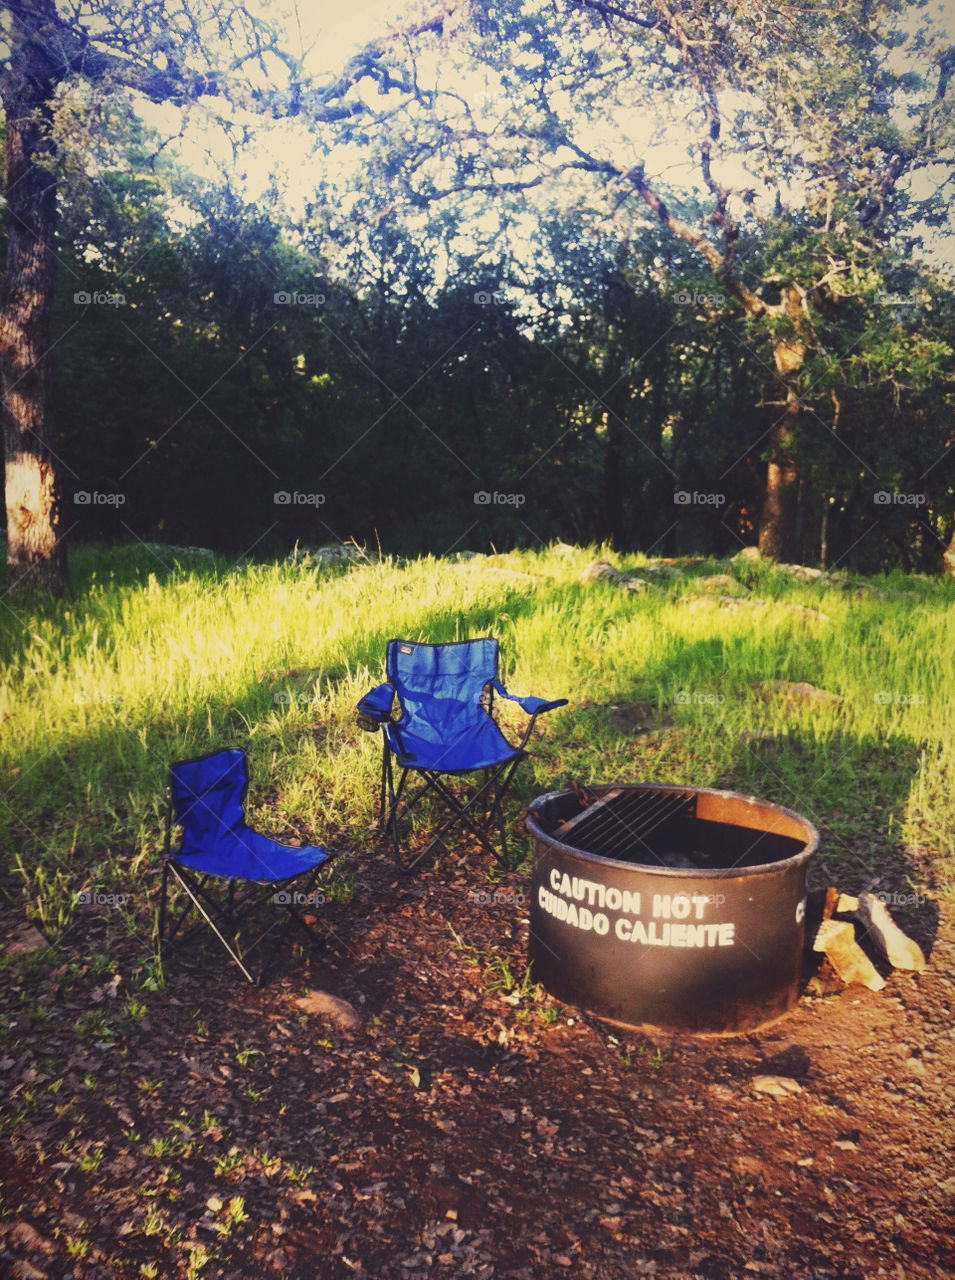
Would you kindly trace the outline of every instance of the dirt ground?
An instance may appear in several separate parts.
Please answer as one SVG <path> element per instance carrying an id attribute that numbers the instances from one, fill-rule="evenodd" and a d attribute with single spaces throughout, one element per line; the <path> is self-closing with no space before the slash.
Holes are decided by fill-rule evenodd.
<path id="1" fill-rule="evenodd" d="M 134 944 L 110 940 L 118 965 L 106 973 L 19 962 L 4 970 L 0 1002 L 9 1039 L 0 1049 L 0 1274 L 78 1280 L 120 1276 L 337 1278 L 581 1276 L 609 1280 L 635 1277 L 938 1277 L 955 1275 L 952 1193 L 955 938 L 950 917 L 925 910 L 896 916 L 930 954 L 924 974 L 892 973 L 883 992 L 841 986 L 824 966 L 791 1014 L 758 1033 L 713 1040 L 620 1030 L 534 995 L 520 983 L 526 963 L 528 884 L 517 872 L 495 886 L 451 861 L 397 884 L 387 856 L 370 856 L 351 901 L 325 907 L 331 946 L 320 956 L 284 954 L 266 988 L 254 990 L 220 954 L 191 946 L 172 959 L 167 990 L 142 997 L 145 1008 L 130 1010 L 124 964 L 136 960 Z M 361 1024 L 347 1029 L 302 996 L 319 989 L 350 1002 Z M 777 1076 L 777 1095 L 758 1091 L 754 1077 Z M 110 929 L 106 914 L 89 916 L 88 930 Z"/>

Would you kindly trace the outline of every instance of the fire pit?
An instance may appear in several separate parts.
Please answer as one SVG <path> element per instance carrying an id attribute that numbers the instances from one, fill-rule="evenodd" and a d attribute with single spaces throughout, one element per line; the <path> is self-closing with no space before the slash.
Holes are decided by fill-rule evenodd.
<path id="1" fill-rule="evenodd" d="M 529 949 L 533 977 L 558 999 L 618 1025 L 714 1034 L 751 1031 L 787 1012 L 797 1000 L 804 936 L 806 864 L 820 842 L 815 827 L 796 813 L 756 798 L 713 789 L 649 785 L 592 787 L 584 805 L 577 790 L 556 792 L 540 797 L 528 808 L 527 827 L 535 842 Z"/>

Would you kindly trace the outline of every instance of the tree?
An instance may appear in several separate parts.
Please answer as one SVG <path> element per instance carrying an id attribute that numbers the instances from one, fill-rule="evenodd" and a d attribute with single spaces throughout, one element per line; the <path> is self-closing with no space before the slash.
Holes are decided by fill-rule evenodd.
<path id="1" fill-rule="evenodd" d="M 386 177 L 389 207 L 400 185 L 413 206 L 450 198 L 463 203 L 491 193 L 502 202 L 559 181 L 572 199 L 586 177 L 602 196 L 607 217 L 649 218 L 706 265 L 719 291 L 755 323 L 771 393 L 760 445 L 765 451 L 765 478 L 759 544 L 768 555 L 789 559 L 798 555 L 800 505 L 808 493 L 799 469 L 799 436 L 816 423 L 804 410 L 807 362 L 817 336 L 817 315 L 885 287 L 879 275 L 878 252 L 889 245 L 912 252 L 928 227 L 944 225 L 955 149 L 951 84 L 955 53 L 922 4 L 901 5 L 894 0 L 819 0 L 715 6 L 707 0 L 499 0 L 494 4 L 458 3 L 439 40 L 432 31 L 415 43 L 415 73 L 432 68 L 430 106 L 401 121 L 401 134 L 379 134 L 380 162 L 368 168 L 369 198 Z M 784 230 L 796 218 L 815 240 L 807 265 L 794 258 L 782 274 L 762 274 L 740 249 L 746 232 Z M 660 176 L 679 140 L 693 169 L 690 194 L 667 190 Z M 653 143 L 670 143 L 665 152 L 647 144 L 647 121 L 661 124 Z M 932 179 L 922 195 L 918 183 L 922 174 Z"/>
<path id="2" fill-rule="evenodd" d="M 91 0 L 83 5 L 67 0 L 10 0 L 0 11 L 0 93 L 6 120 L 7 259 L 0 308 L 0 385 L 2 389 L 7 527 L 7 593 L 37 588 L 61 594 L 68 586 L 62 524 L 57 508 L 55 433 L 49 412 L 58 166 L 55 118 L 57 105 L 76 85 L 99 85 L 182 107 L 201 100 L 224 102 L 256 115 L 286 116 L 307 112 L 313 120 L 374 119 L 375 113 L 357 88 L 363 81 L 415 98 L 416 85 L 388 67 L 389 39 L 371 43 L 324 85 L 310 84 L 299 60 L 285 52 L 276 29 L 233 0 L 119 0 Z M 409 24 L 403 35 L 416 38 L 441 26 L 442 15 Z"/>

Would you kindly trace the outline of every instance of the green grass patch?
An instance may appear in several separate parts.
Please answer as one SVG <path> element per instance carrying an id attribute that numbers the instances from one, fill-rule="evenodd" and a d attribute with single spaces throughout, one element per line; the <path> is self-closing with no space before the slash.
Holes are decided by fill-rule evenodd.
<path id="1" fill-rule="evenodd" d="M 955 583 L 901 575 L 859 581 L 852 589 L 796 580 L 771 566 L 687 559 L 638 594 L 605 583 L 581 584 L 582 571 L 601 549 L 561 547 L 468 559 L 370 563 L 336 569 L 158 553 L 142 548 L 80 548 L 72 554 L 74 593 L 69 601 L 6 602 L 0 614 L 0 755 L 4 785 L 0 808 L 3 884 L 56 939 L 80 925 L 91 910 L 102 923 L 94 948 L 108 961 L 112 940 L 133 940 L 149 953 L 169 763 L 230 744 L 248 749 L 251 769 L 250 820 L 276 837 L 336 844 L 356 855 L 338 866 L 333 898 L 348 901 L 369 838 L 379 774 L 379 739 L 357 730 L 353 706 L 382 677 L 385 642 L 392 637 L 439 642 L 493 633 L 502 642 L 502 675 L 512 692 L 569 697 L 570 706 L 546 717 L 530 765 L 519 772 L 519 799 L 580 780 L 679 782 L 741 789 L 795 808 L 825 830 L 822 854 L 858 885 L 916 845 L 932 867 L 933 889 L 952 889 L 955 821 L 955 668 Z M 658 730 L 640 734 L 615 728 L 608 707 L 634 701 L 648 702 L 661 717 Z M 768 681 L 808 682 L 837 696 L 793 705 L 753 688 Z M 693 578 L 730 572 L 748 603 L 722 608 L 717 588 L 694 590 Z M 522 715 L 508 704 L 501 714 L 516 730 Z M 632 555 L 620 567 L 638 571 L 647 561 Z"/>

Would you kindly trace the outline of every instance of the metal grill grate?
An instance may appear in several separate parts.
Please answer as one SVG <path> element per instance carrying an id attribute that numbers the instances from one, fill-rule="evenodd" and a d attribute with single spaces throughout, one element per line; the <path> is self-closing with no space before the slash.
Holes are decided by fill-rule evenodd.
<path id="1" fill-rule="evenodd" d="M 649 837 L 675 817 L 691 817 L 695 815 L 697 797 L 694 791 L 637 790 L 619 788 L 608 792 L 574 817 L 558 825 L 553 832 L 554 838 L 586 853 L 625 860 L 636 856 L 642 851 L 657 852 L 649 846 Z"/>

